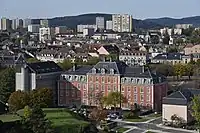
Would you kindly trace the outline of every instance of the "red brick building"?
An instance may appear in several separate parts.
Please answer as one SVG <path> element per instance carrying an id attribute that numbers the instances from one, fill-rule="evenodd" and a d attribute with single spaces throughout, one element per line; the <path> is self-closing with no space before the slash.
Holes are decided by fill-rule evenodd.
<path id="1" fill-rule="evenodd" d="M 126 97 L 128 101 L 127 103 L 122 105 L 123 108 L 129 108 L 135 103 L 144 107 L 147 107 L 154 110 L 161 110 L 161 102 L 163 97 L 167 96 L 167 91 L 168 87 L 166 79 L 162 76 L 156 73 L 149 72 L 149 69 L 142 67 L 130 67 L 125 64 L 121 62 L 100 62 L 93 66 L 87 66 L 79 68 L 74 69 L 66 72 L 61 75 L 58 86 L 58 106 L 66 106 L 74 104 L 79 105 L 83 104 L 88 105 L 95 105 L 94 97 L 97 93 L 102 92 L 106 95 L 110 92 L 114 91 L 118 91 L 122 93 Z"/>

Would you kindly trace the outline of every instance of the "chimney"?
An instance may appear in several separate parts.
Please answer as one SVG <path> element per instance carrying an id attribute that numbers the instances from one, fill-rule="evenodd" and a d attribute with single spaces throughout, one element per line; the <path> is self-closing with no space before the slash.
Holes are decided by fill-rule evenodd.
<path id="1" fill-rule="evenodd" d="M 76 71 L 76 64 L 74 62 L 72 69 L 72 71 Z"/>
<path id="2" fill-rule="evenodd" d="M 111 63 L 112 61 L 112 57 L 111 56 L 109 60 L 110 60 Z"/>
<path id="3" fill-rule="evenodd" d="M 143 64 L 142 69 L 142 73 L 146 72 L 145 71 L 145 66 Z"/>

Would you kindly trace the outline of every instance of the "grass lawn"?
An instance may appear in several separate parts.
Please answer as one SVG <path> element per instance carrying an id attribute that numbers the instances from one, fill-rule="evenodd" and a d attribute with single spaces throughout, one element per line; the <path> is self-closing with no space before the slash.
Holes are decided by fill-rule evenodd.
<path id="1" fill-rule="evenodd" d="M 148 115 L 148 117 L 152 117 L 155 118 L 163 116 L 160 114 L 153 114 L 155 113 Z"/>
<path id="2" fill-rule="evenodd" d="M 89 124 L 88 122 L 74 118 L 71 114 L 64 109 L 58 108 L 46 108 L 42 110 L 46 113 L 46 117 L 52 122 L 53 127 L 54 127 L 60 131 L 64 133 L 66 132 L 71 128 L 70 130 L 74 130 L 74 126 L 76 130 L 78 127 L 79 129 L 79 125 L 85 126 Z M 4 121 L 2 122 L 7 122 L 11 121 L 20 120 L 20 117 L 16 115 L 11 114 L 7 114 L 5 115 L 0 115 L 0 120 Z M 18 111 L 18 114 L 23 115 L 23 110 L 19 110 L 21 111 Z"/>
<path id="3" fill-rule="evenodd" d="M 148 131 L 145 133 L 154 133 L 156 132 Z"/>
<path id="4" fill-rule="evenodd" d="M 130 129 L 128 128 L 122 128 L 124 127 L 120 128 L 116 131 L 118 131 L 118 133 L 122 133 Z"/>

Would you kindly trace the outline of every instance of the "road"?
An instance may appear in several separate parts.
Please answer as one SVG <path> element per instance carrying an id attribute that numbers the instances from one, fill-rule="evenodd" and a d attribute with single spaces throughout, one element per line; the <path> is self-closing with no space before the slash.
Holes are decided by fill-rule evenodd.
<path id="1" fill-rule="evenodd" d="M 158 118 L 149 122 L 133 122 L 121 121 L 117 121 L 119 125 L 121 125 L 130 127 L 134 128 L 130 131 L 126 132 L 127 133 L 143 133 L 148 130 L 151 130 L 159 132 L 170 133 L 195 133 L 192 131 L 190 131 L 182 129 L 171 128 L 169 127 L 160 126 L 158 125 L 162 123 L 161 118 Z"/>
<path id="2" fill-rule="evenodd" d="M 158 126 L 154 124 L 148 123 L 140 123 L 136 124 L 126 124 L 129 126 L 133 126 L 138 128 L 136 129 L 134 129 L 131 131 L 127 133 L 134 133 L 139 132 L 137 133 L 142 133 L 147 130 L 155 130 L 160 132 L 175 133 L 192 133 L 189 131 L 184 131 L 180 130 L 176 129 L 178 130 L 172 129 L 168 129 L 161 127 Z"/>

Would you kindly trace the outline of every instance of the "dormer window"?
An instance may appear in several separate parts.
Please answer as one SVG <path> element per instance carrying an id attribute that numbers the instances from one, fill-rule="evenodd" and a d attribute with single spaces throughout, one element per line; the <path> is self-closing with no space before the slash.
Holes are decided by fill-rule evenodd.
<path id="1" fill-rule="evenodd" d="M 114 69 L 110 69 L 110 74 L 114 74 Z"/>
<path id="2" fill-rule="evenodd" d="M 96 74 L 94 73 L 96 73 L 96 69 L 94 68 L 92 69 L 92 73 Z"/>
<path id="3" fill-rule="evenodd" d="M 103 67 L 101 70 L 101 74 L 105 74 L 105 69 Z"/>

